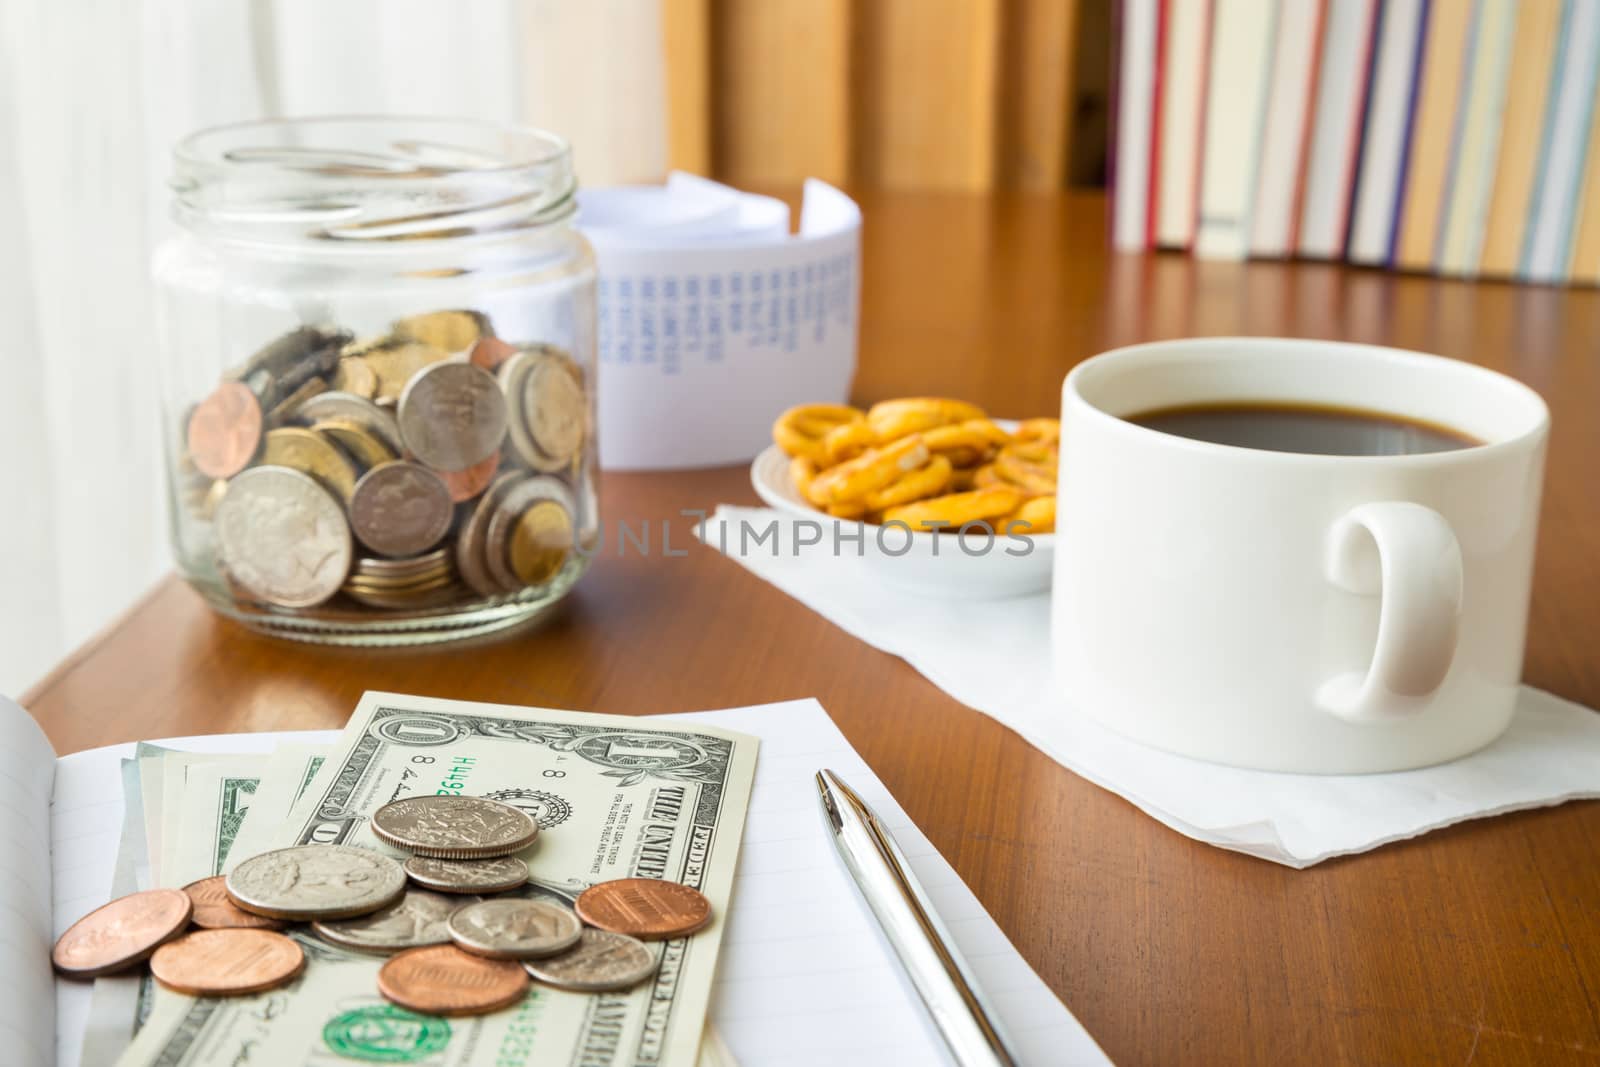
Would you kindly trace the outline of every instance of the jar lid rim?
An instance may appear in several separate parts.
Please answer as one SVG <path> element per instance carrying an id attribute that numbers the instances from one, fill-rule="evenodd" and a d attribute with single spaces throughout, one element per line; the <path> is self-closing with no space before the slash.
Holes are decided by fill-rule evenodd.
<path id="1" fill-rule="evenodd" d="M 481 119 L 390 115 L 334 115 L 299 118 L 256 119 L 207 128 L 186 136 L 173 147 L 174 189 L 179 220 L 190 227 L 253 240 L 333 240 L 343 244 L 427 240 L 536 226 L 571 216 L 576 185 L 569 142 L 550 131 Z"/>
<path id="2" fill-rule="evenodd" d="M 258 162 L 257 159 L 226 158 L 229 152 L 237 152 L 242 145 L 227 147 L 229 142 L 256 135 L 286 137 L 302 136 L 327 130 L 348 135 L 362 131 L 377 133 L 388 127 L 413 134 L 430 129 L 446 132 L 472 132 L 507 138 L 518 138 L 545 148 L 541 154 L 519 158 L 504 158 L 497 162 L 457 168 L 466 174 L 475 171 L 505 171 L 545 166 L 570 158 L 571 144 L 559 134 L 538 128 L 484 119 L 440 116 L 368 114 L 354 113 L 303 117 L 252 119 L 206 127 L 187 134 L 173 146 L 174 161 L 182 166 L 226 168 Z M 333 157 L 352 151 L 346 146 L 332 146 L 326 149 Z M 446 169 L 442 160 L 436 159 L 425 165 L 430 169 Z M 266 145 L 257 148 L 306 148 L 302 145 Z M 402 173 L 394 168 L 385 168 L 391 173 Z"/>

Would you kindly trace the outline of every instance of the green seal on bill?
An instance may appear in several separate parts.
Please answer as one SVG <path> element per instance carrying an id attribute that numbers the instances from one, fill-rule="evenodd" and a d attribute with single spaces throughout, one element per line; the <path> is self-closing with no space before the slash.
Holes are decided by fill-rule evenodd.
<path id="1" fill-rule="evenodd" d="M 323 1028 L 323 1040 L 331 1051 L 345 1058 L 374 1063 L 411 1063 L 420 1061 L 445 1048 L 451 1037 L 451 1027 L 444 1018 L 420 1014 L 387 1003 L 347 1011 L 330 1020 Z"/>

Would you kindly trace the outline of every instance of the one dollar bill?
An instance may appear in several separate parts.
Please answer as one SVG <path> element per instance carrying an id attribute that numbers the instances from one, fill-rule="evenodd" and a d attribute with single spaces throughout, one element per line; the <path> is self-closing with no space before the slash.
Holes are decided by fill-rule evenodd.
<path id="1" fill-rule="evenodd" d="M 376 995 L 376 961 L 308 941 L 308 968 L 294 984 L 255 997 L 165 1000 L 122 1063 L 203 1066 L 238 1063 L 327 1064 L 348 1060 L 481 1067 L 522 1064 L 691 1066 L 700 1059 L 701 1038 L 755 767 L 756 739 L 694 724 L 368 693 L 272 844 L 339 843 L 401 855 L 372 836 L 368 818 L 382 804 L 407 796 L 452 793 L 493 798 L 529 811 L 541 824 L 540 838 L 522 854 L 533 874 L 525 893 L 570 903 L 590 885 L 620 877 L 658 877 L 695 886 L 711 900 L 715 921 L 698 934 L 659 945 L 660 964 L 653 978 L 630 992 L 581 995 L 537 986 L 522 1004 L 488 1016 L 448 1020 L 408 1013 Z"/>

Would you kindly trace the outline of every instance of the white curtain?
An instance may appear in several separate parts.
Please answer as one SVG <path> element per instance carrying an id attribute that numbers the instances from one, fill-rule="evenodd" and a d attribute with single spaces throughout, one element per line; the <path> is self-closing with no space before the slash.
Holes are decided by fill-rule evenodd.
<path id="1" fill-rule="evenodd" d="M 148 257 L 167 232 L 168 149 L 179 136 L 202 126 L 260 117 L 337 113 L 417 113 L 517 121 L 556 130 L 573 140 L 580 180 L 589 185 L 658 179 L 667 169 L 659 0 L 93 0 L 0 0 L 0 692 L 21 692 L 69 650 L 112 620 L 168 568 Z"/>

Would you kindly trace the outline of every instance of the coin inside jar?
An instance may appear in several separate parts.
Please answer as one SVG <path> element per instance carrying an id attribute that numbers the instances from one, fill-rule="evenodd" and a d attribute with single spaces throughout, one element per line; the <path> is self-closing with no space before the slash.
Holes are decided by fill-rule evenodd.
<path id="1" fill-rule="evenodd" d="M 437 544 L 449 530 L 455 515 L 449 489 L 436 474 L 421 465 L 405 461 L 395 461 L 372 468 L 357 483 L 350 498 L 349 513 L 353 532 L 361 542 L 378 554 L 394 557 L 416 556 Z"/>
<path id="2" fill-rule="evenodd" d="M 473 347 L 480 337 L 488 332 L 488 321 L 481 313 L 464 310 L 442 310 L 405 317 L 395 322 L 394 326 L 396 334 L 418 340 L 450 353 L 463 352 Z"/>
<path id="3" fill-rule="evenodd" d="M 253 914 L 236 907 L 226 894 L 225 876 L 218 875 L 195 881 L 183 887 L 183 892 L 189 896 L 193 905 L 191 920 L 195 926 L 203 928 L 227 928 L 282 929 L 283 921 Z"/>
<path id="4" fill-rule="evenodd" d="M 371 850 L 338 845 L 304 845 L 269 851 L 244 861 L 225 877 L 228 896 L 241 909 L 265 916 L 300 921 L 340 918 L 371 913 L 397 900 L 407 887 L 403 869 L 397 861 Z"/>
<path id="5" fill-rule="evenodd" d="M 303 422 L 314 423 L 337 419 L 342 419 L 357 423 L 383 443 L 387 450 L 397 456 L 403 452 L 404 447 L 394 415 L 380 407 L 369 399 L 346 392 L 325 392 L 304 402 L 295 414 Z"/>
<path id="6" fill-rule="evenodd" d="M 674 882 L 648 878 L 625 878 L 597 884 L 579 895 L 575 903 L 576 912 L 583 921 L 593 926 L 645 940 L 665 940 L 693 933 L 708 924 L 711 918 L 710 903 L 704 895 L 691 887 Z"/>
<path id="7" fill-rule="evenodd" d="M 658 965 L 657 955 L 638 939 L 609 931 L 585 928 L 578 943 L 566 952 L 551 957 L 526 961 L 524 965 L 532 977 L 556 988 L 584 992 L 618 991 L 634 986 L 654 973 Z"/>
<path id="8" fill-rule="evenodd" d="M 542 501 L 551 504 L 556 513 L 542 512 L 543 519 L 534 519 L 545 527 L 535 534 L 547 542 L 545 549 L 559 548 L 553 542 L 564 527 L 568 532 L 567 541 L 570 547 L 571 514 L 575 506 L 569 491 L 561 481 L 549 476 L 532 475 L 510 487 L 496 500 L 496 509 L 486 528 L 484 559 L 490 575 L 505 591 L 516 591 L 531 583 L 522 581 L 514 570 L 511 559 L 513 530 L 528 511 Z M 545 551 L 535 544 L 523 546 L 525 561 L 531 568 L 550 563 Z M 553 561 L 552 573 L 566 557 L 566 548 L 560 548 L 559 557 Z M 566 517 L 564 524 L 557 515 Z"/>
<path id="9" fill-rule="evenodd" d="M 497 451 L 506 433 L 506 400 L 493 374 L 470 363 L 446 362 L 426 367 L 409 381 L 399 399 L 398 414 L 402 438 L 420 461 L 439 470 L 461 470 L 482 462 Z"/>
<path id="10" fill-rule="evenodd" d="M 539 501 L 523 512 L 512 529 L 509 547 L 509 559 L 511 570 L 520 583 L 527 586 L 540 585 L 555 576 L 570 553 L 573 545 L 573 523 L 570 513 L 556 501 Z"/>
<path id="11" fill-rule="evenodd" d="M 513 471 L 497 476 L 473 507 L 458 535 L 455 550 L 457 570 L 467 585 L 482 596 L 496 596 L 506 592 L 489 571 L 487 559 L 487 530 L 498 510 L 500 499 L 516 485 L 527 477 L 526 473 Z"/>
<path id="12" fill-rule="evenodd" d="M 274 405 L 266 420 L 270 426 L 276 427 L 296 416 L 299 410 L 306 401 L 325 391 L 328 387 L 321 378 L 310 378 Z"/>
<path id="13" fill-rule="evenodd" d="M 90 978 L 117 972 L 145 959 L 165 942 L 182 933 L 189 923 L 193 907 L 190 899 L 183 891 L 175 889 L 154 889 L 118 898 L 85 915 L 66 930 L 56 942 L 50 957 L 57 973 L 74 978 Z"/>
<path id="14" fill-rule="evenodd" d="M 383 344 L 363 354 L 363 358 L 376 375 L 377 385 L 374 395 L 375 401 L 395 403 L 412 377 L 423 368 L 448 359 L 449 353 L 432 345 L 416 341 L 396 341 Z"/>
<path id="15" fill-rule="evenodd" d="M 469 902 L 420 889 L 408 888 L 399 900 L 373 913 L 348 919 L 319 921 L 312 924 L 313 930 L 323 939 L 346 947 L 368 952 L 389 953 L 415 947 L 447 943 L 452 939 L 446 923 L 452 914 Z"/>
<path id="16" fill-rule="evenodd" d="M 587 407 L 583 389 L 569 361 L 561 357 L 547 354 L 536 362 L 524 385 L 524 411 L 530 431 L 539 450 L 559 468 L 581 447 L 585 431 Z"/>
<path id="17" fill-rule="evenodd" d="M 231 480 L 214 516 L 220 562 L 232 578 L 251 594 L 270 604 L 291 608 L 315 606 L 332 597 L 343 583 L 351 565 L 353 545 L 342 505 L 309 475 L 285 467 L 261 466 L 249 469 Z"/>
<path id="18" fill-rule="evenodd" d="M 460 894 L 491 893 L 514 889 L 526 884 L 529 874 L 527 864 L 515 855 L 477 860 L 449 860 L 414 855 L 404 862 L 404 869 L 413 882 L 440 892 Z"/>
<path id="19" fill-rule="evenodd" d="M 498 337 L 483 337 L 473 346 L 469 355 L 469 361 L 490 371 L 494 371 L 515 352 L 515 347 Z"/>
<path id="20" fill-rule="evenodd" d="M 206 929 L 192 932 L 157 949 L 150 959 L 151 974 L 162 985 L 176 992 L 196 996 L 229 996 L 261 992 L 283 985 L 298 975 L 305 965 L 304 952 L 298 944 L 281 933 L 252 929 Z"/>
<path id="21" fill-rule="evenodd" d="M 333 418 L 315 422 L 310 429 L 335 444 L 364 468 L 373 468 L 398 458 L 397 454 L 393 451 L 370 429 L 354 419 Z"/>
<path id="22" fill-rule="evenodd" d="M 370 824 L 373 833 L 388 844 L 425 856 L 449 859 L 487 858 L 508 855 L 530 845 L 538 835 L 538 824 L 531 816 L 516 807 L 483 798 L 451 795 L 424 795 L 392 801 L 373 812 Z"/>
<path id="23" fill-rule="evenodd" d="M 511 897 L 487 900 L 465 906 L 450 915 L 447 925 L 450 938 L 458 947 L 475 954 L 496 958 L 525 959 L 553 955 L 566 950 L 578 941 L 583 926 L 577 916 L 569 909 L 548 901 Z"/>
<path id="24" fill-rule="evenodd" d="M 453 501 L 458 503 L 473 499 L 485 490 L 492 481 L 501 463 L 501 452 L 497 449 L 493 454 L 480 463 L 459 471 L 437 472 L 447 487 Z"/>
<path id="25" fill-rule="evenodd" d="M 360 355 L 348 355 L 341 359 L 330 384 L 332 390 L 352 394 L 369 399 L 374 395 L 377 387 L 377 375 Z"/>
<path id="26" fill-rule="evenodd" d="M 467 953 L 452 945 L 441 945 L 407 950 L 396 955 L 379 968 L 378 989 L 385 998 L 405 1008 L 426 1014 L 453 1016 L 485 1014 L 515 1004 L 526 994 L 530 984 L 529 975 L 518 962 L 488 958 Z"/>
<path id="27" fill-rule="evenodd" d="M 300 427 L 281 427 L 267 432 L 261 456 L 261 465 L 273 465 L 297 470 L 312 477 L 326 488 L 336 493 L 341 500 L 348 501 L 356 481 L 356 469 L 349 459 L 326 438 L 312 430 Z"/>
<path id="28" fill-rule="evenodd" d="M 217 387 L 190 415 L 187 430 L 187 444 L 190 457 L 196 468 L 212 478 L 230 478 L 244 469 L 256 452 L 261 442 L 263 427 L 263 414 L 257 396 L 242 382 L 227 382 Z"/>

